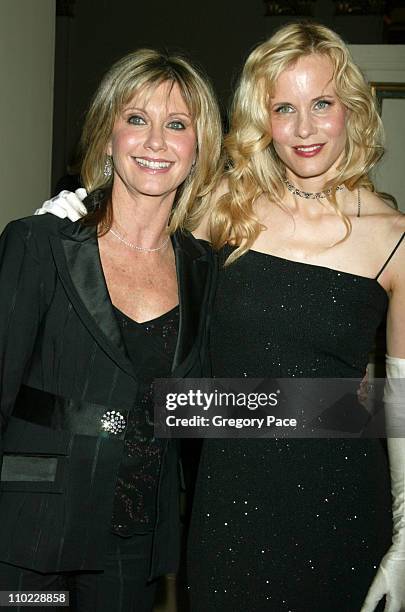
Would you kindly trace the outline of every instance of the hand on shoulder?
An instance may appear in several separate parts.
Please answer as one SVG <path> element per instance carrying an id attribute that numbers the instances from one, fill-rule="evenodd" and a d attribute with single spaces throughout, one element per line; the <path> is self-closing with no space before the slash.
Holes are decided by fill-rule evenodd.
<path id="1" fill-rule="evenodd" d="M 50 213 L 60 218 L 67 218 L 75 222 L 87 213 L 87 209 L 82 202 L 87 195 L 86 189 L 80 188 L 74 192 L 72 192 L 65 190 L 61 191 L 58 195 L 44 202 L 41 207 L 34 212 L 34 215 L 42 215 L 48 213 Z"/>

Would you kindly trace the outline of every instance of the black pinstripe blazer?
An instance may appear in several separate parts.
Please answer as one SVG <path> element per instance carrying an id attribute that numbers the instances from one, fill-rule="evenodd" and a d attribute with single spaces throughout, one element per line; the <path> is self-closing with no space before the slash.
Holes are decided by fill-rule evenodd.
<path id="1" fill-rule="evenodd" d="M 112 407 L 124 417 L 133 406 L 138 384 L 133 365 L 127 356 L 102 272 L 95 229 L 47 215 L 11 222 L 0 238 L 0 421 L 2 468 L 0 502 L 0 560 L 40 571 L 91 570 L 102 569 L 104 548 L 109 533 L 115 480 L 120 462 L 125 431 L 117 435 L 103 431 L 100 425 L 103 415 Z M 173 239 L 179 288 L 180 310 L 179 335 L 172 368 L 173 377 L 200 376 L 205 373 L 208 312 L 215 284 L 216 268 L 213 252 L 190 235 L 177 233 Z M 166 442 L 159 484 L 159 496 L 150 576 L 175 570 L 178 554 L 178 500 L 177 449 L 174 442 Z"/>

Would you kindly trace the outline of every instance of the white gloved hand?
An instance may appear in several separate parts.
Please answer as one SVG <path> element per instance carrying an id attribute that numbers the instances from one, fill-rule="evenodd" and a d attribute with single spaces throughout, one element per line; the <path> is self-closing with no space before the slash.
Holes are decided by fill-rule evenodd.
<path id="1" fill-rule="evenodd" d="M 390 466 L 392 499 L 393 529 L 392 545 L 381 561 L 378 570 L 360 612 L 373 612 L 381 599 L 385 596 L 386 600 L 384 612 L 399 612 L 405 610 L 405 437 L 388 437 L 387 441 Z M 384 394 L 384 401 L 388 431 L 404 436 L 405 404 L 404 388 L 405 374 L 405 359 L 386 356 L 386 384 Z"/>
<path id="2" fill-rule="evenodd" d="M 74 193 L 66 190 L 61 191 L 58 195 L 44 202 L 41 208 L 37 209 L 33 214 L 38 215 L 49 213 L 53 214 L 61 218 L 68 218 L 72 221 L 76 221 L 82 217 L 88 212 L 82 201 L 87 197 L 87 191 L 83 188 L 79 188 Z"/>

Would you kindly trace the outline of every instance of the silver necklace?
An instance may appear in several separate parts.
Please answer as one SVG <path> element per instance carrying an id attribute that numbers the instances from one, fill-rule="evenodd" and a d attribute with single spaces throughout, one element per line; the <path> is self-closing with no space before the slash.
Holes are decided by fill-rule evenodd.
<path id="1" fill-rule="evenodd" d="M 306 199 L 321 199 L 326 197 L 332 193 L 332 187 L 322 192 L 305 192 L 300 190 L 290 183 L 288 179 L 284 179 L 284 183 L 285 183 L 288 190 L 295 195 L 302 197 Z M 357 217 L 361 217 L 361 203 L 360 190 L 358 187 L 357 192 Z M 336 187 L 336 191 L 340 191 L 346 188 L 342 185 Z"/>
<path id="2" fill-rule="evenodd" d="M 143 252 L 149 253 L 158 251 L 164 248 L 169 242 L 170 236 L 168 236 L 166 240 L 159 246 L 155 248 L 140 247 L 127 240 L 114 230 L 110 227 L 110 232 L 121 242 L 131 249 Z"/>
<path id="3" fill-rule="evenodd" d="M 285 183 L 288 190 L 295 195 L 307 199 L 321 199 L 325 198 L 332 193 L 333 189 L 331 188 L 324 191 L 318 192 L 306 192 L 299 189 L 289 182 L 288 179 L 284 179 L 284 183 Z M 334 188 L 338 191 L 343 190 L 345 186 L 341 185 Z"/>

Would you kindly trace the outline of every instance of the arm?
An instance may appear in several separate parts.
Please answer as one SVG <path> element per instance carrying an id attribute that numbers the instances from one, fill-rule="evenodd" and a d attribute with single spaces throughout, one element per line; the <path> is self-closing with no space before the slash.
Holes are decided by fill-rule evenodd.
<path id="1" fill-rule="evenodd" d="M 0 309 L 0 435 L 13 408 L 28 361 L 32 352 L 40 320 L 41 297 L 44 292 L 44 288 L 40 273 L 39 258 L 30 227 L 22 222 L 17 221 L 9 224 L 0 238 L 0 290 L 1 294 Z"/>
<path id="2" fill-rule="evenodd" d="M 387 442 L 390 466 L 392 499 L 393 525 L 392 545 L 382 560 L 362 608 L 361 612 L 373 612 L 381 599 L 386 596 L 385 611 L 390 612 L 399 612 L 405 609 L 405 383 L 405 263 L 404 248 L 401 248 L 390 270 L 390 283 L 391 295 L 387 323 L 387 336 L 386 383 L 384 397 L 388 434 L 391 427 L 391 435 L 396 435 L 400 437 L 388 437 Z"/>

